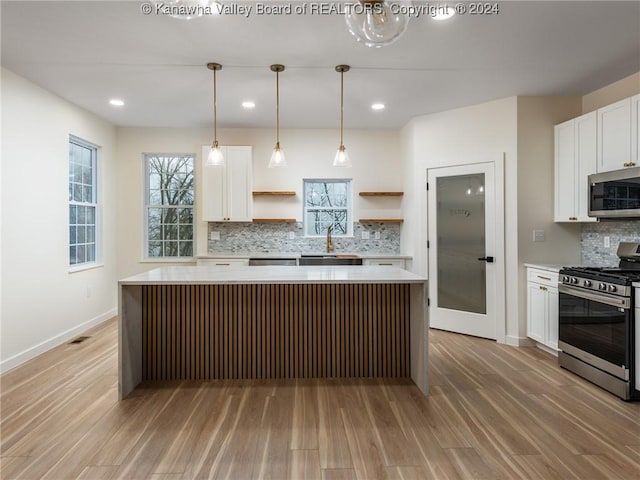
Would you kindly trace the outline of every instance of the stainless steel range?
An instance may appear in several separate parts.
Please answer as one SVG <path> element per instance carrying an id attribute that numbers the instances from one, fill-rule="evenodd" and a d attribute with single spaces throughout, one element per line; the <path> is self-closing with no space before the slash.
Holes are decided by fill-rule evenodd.
<path id="1" fill-rule="evenodd" d="M 621 242 L 618 248 L 619 266 L 614 268 L 568 267 L 560 270 L 559 303 L 559 357 L 560 365 L 615 394 L 625 400 L 640 398 L 640 385 L 636 385 L 634 364 L 636 352 L 635 337 L 634 300 L 632 282 L 640 281 L 640 243 Z"/>

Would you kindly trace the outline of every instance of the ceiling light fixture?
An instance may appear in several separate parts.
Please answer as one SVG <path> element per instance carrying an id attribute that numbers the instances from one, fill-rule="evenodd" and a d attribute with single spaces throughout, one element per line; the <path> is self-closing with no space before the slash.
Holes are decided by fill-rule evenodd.
<path id="1" fill-rule="evenodd" d="M 252 101 L 246 101 L 242 102 L 242 107 L 246 109 L 251 109 L 255 108 L 255 103 Z"/>
<path id="2" fill-rule="evenodd" d="M 124 104 L 126 103 L 122 100 L 118 99 L 112 99 L 108 102 L 113 106 L 118 106 L 118 107 L 126 105 Z"/>
<path id="3" fill-rule="evenodd" d="M 338 65 L 334 69 L 340 73 L 340 87 L 341 91 L 340 96 L 340 143 L 333 162 L 333 166 L 344 167 L 351 167 L 352 165 L 350 159 L 343 142 L 343 136 L 344 104 L 344 73 L 350 70 L 350 65 Z"/>
<path id="4" fill-rule="evenodd" d="M 383 103 L 375 103 L 371 105 L 371 109 L 375 111 L 385 110 L 385 104 Z"/>
<path id="5" fill-rule="evenodd" d="M 279 137 L 279 73 L 285 70 L 285 66 L 280 64 L 275 64 L 270 66 L 270 70 L 276 73 L 276 143 L 271 156 L 268 167 L 271 168 L 282 167 L 286 167 L 287 164 L 284 153 L 280 146 Z"/>
<path id="6" fill-rule="evenodd" d="M 408 13 L 413 6 L 411 0 L 358 0 L 358 2 L 346 6 L 345 19 L 350 33 L 360 42 L 369 47 L 378 48 L 395 42 L 404 32 L 408 25 L 409 18 Z"/>
<path id="7" fill-rule="evenodd" d="M 222 69 L 222 65 L 217 63 L 208 63 L 207 68 L 213 71 L 213 140 L 207 159 L 207 166 L 225 166 L 225 160 L 217 140 L 217 95 L 216 72 Z"/>

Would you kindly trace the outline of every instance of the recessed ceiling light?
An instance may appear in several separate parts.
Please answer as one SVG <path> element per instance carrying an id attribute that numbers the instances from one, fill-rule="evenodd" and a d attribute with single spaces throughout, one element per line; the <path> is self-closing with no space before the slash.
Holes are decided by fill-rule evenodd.
<path id="1" fill-rule="evenodd" d="M 126 103 L 122 100 L 118 99 L 112 99 L 108 102 L 112 105 L 115 106 L 124 106 L 125 104 Z"/>
<path id="2" fill-rule="evenodd" d="M 246 109 L 251 109 L 255 108 L 255 103 L 252 101 L 246 101 L 242 102 L 242 107 Z"/>
<path id="3" fill-rule="evenodd" d="M 386 109 L 385 108 L 385 104 L 381 103 L 375 103 L 371 105 L 371 109 L 377 111 Z"/>
<path id="4" fill-rule="evenodd" d="M 454 8 L 447 6 L 438 6 L 435 13 L 432 18 L 439 21 L 445 20 L 450 18 L 456 13 Z"/>

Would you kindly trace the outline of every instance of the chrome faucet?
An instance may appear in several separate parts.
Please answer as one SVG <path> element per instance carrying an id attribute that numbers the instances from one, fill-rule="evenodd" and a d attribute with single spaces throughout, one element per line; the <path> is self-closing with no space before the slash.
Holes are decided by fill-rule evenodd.
<path id="1" fill-rule="evenodd" d="M 333 227 L 329 226 L 327 229 L 326 244 L 326 253 L 330 253 L 335 250 L 332 242 L 331 232 Z"/>

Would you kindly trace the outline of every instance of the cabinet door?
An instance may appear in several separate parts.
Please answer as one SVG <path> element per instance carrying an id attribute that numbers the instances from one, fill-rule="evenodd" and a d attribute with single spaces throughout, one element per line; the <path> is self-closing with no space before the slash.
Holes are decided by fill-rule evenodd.
<path id="1" fill-rule="evenodd" d="M 571 120 L 555 126 L 555 177 L 554 185 L 555 195 L 554 218 L 555 222 L 564 222 L 571 221 L 576 218 L 575 198 L 576 198 L 575 182 L 576 178 L 575 159 L 575 147 L 574 149 L 575 138 L 574 129 L 575 121 Z"/>
<path id="2" fill-rule="evenodd" d="M 404 269 L 405 267 L 405 263 L 404 259 L 390 258 L 379 258 L 377 259 L 364 259 L 363 264 L 367 266 L 387 266 L 398 267 Z"/>
<path id="3" fill-rule="evenodd" d="M 225 220 L 227 216 L 226 211 L 226 186 L 227 166 L 207 166 L 206 161 L 210 146 L 203 147 L 202 164 L 202 195 L 201 199 L 202 203 L 202 221 L 221 221 Z M 226 158 L 225 148 L 222 146 L 222 151 Z"/>
<path id="4" fill-rule="evenodd" d="M 230 221 L 252 222 L 252 151 L 251 147 L 235 147 L 231 146 L 226 148 L 227 178 L 227 216 Z"/>
<path id="5" fill-rule="evenodd" d="M 544 342 L 547 346 L 556 350 L 558 349 L 559 318 L 559 296 L 557 288 L 547 287 L 547 316 L 545 342 Z"/>
<path id="6" fill-rule="evenodd" d="M 632 130 L 631 134 L 632 140 L 632 162 L 636 164 L 633 166 L 640 166 L 640 94 L 631 98 L 632 105 L 631 120 Z"/>
<path id="7" fill-rule="evenodd" d="M 597 110 L 598 120 L 598 171 L 601 172 L 616 170 L 624 168 L 627 163 L 631 162 L 631 97 Z"/>
<path id="8" fill-rule="evenodd" d="M 597 169 L 597 116 L 595 111 L 575 119 L 575 159 L 577 168 L 576 177 L 576 184 L 574 188 L 576 196 L 574 201 L 575 207 L 575 215 L 580 222 L 594 222 L 598 219 L 588 216 L 589 189 L 588 180 L 589 175 L 596 173 Z"/>
<path id="9" fill-rule="evenodd" d="M 535 283 L 529 282 L 528 285 L 528 301 L 527 330 L 527 336 L 539 342 L 544 343 L 545 341 L 545 319 L 547 311 L 546 300 L 547 296 L 543 286 Z"/>

